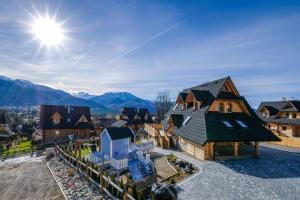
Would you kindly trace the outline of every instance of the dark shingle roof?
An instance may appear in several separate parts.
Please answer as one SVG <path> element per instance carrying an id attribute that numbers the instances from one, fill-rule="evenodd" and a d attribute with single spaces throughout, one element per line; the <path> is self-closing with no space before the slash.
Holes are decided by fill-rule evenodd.
<path id="1" fill-rule="evenodd" d="M 236 141 L 280 141 L 273 133 L 262 126 L 259 120 L 244 113 L 226 113 L 212 112 L 208 112 L 206 116 L 207 134 L 207 141 L 231 142 Z M 232 128 L 227 128 L 223 122 L 224 120 L 228 122 L 232 125 Z M 241 121 L 247 126 L 246 128 L 242 127 L 238 124 L 237 120 Z"/>
<path id="2" fill-rule="evenodd" d="M 191 89 L 195 90 L 199 90 L 210 91 L 211 94 L 215 97 L 216 97 L 229 77 L 226 77 L 213 81 L 199 85 L 183 90 L 183 92 L 186 92 L 190 90 Z"/>
<path id="3" fill-rule="evenodd" d="M 226 82 L 230 77 L 227 77 L 220 79 L 183 90 L 184 93 L 188 93 L 191 89 L 199 97 L 207 99 L 203 103 L 200 108 L 197 112 L 193 112 L 193 108 L 191 107 L 183 111 L 179 106 L 175 110 L 171 109 L 165 116 L 169 116 L 172 114 L 178 114 L 182 116 L 184 121 L 187 117 L 191 117 L 190 121 L 186 125 L 182 125 L 174 128 L 174 133 L 177 135 L 201 145 L 205 143 L 207 140 L 206 130 L 205 117 L 206 112 L 210 105 L 220 92 Z M 166 130 L 169 126 L 167 122 L 167 117 L 163 121 L 163 125 Z"/>
<path id="4" fill-rule="evenodd" d="M 299 119 L 279 118 L 277 114 L 280 112 L 299 112 L 300 110 L 300 101 L 296 100 L 291 100 L 293 101 L 278 101 L 266 102 L 262 102 L 259 106 L 256 112 L 260 119 L 266 122 L 271 122 L 285 124 L 289 124 L 300 125 L 300 121 Z M 262 108 L 266 108 L 270 113 L 270 116 L 266 117 L 263 116 Z"/>
<path id="5" fill-rule="evenodd" d="M 179 121 L 183 121 L 189 117 L 191 118 L 186 125 L 180 124 L 182 125 L 177 124 L 174 128 L 174 134 L 180 136 L 197 144 L 203 145 L 208 141 L 213 141 L 213 139 L 220 140 L 221 142 L 222 135 L 216 136 L 219 132 L 214 132 L 214 123 L 219 123 L 219 119 L 215 120 L 211 114 L 207 119 L 207 113 L 208 109 L 213 101 L 218 98 L 238 99 L 243 102 L 251 116 L 252 117 L 247 118 L 247 122 L 250 121 L 251 125 L 249 128 L 247 133 L 243 139 L 243 135 L 236 136 L 233 132 L 230 138 L 233 141 L 246 141 L 250 140 L 255 141 L 261 141 L 277 139 L 270 136 L 268 131 L 263 127 L 261 121 L 244 98 L 240 96 L 236 96 L 222 91 L 223 86 L 230 77 L 226 77 L 221 79 L 193 87 L 189 89 L 185 89 L 184 92 L 187 92 L 191 90 L 200 98 L 208 98 L 195 113 L 192 107 L 190 107 L 183 111 L 180 106 L 170 109 L 166 116 L 172 117 L 173 116 L 181 116 L 183 120 Z M 163 123 L 164 129 L 167 129 L 169 126 L 168 122 L 168 118 L 164 118 Z M 240 116 L 236 114 L 236 117 L 245 117 L 245 114 Z M 254 132 L 259 129 L 259 134 Z M 229 113 L 226 113 L 224 117 Z M 178 124 L 179 120 L 176 120 Z M 230 115 L 227 116 L 231 117 Z"/>
<path id="6" fill-rule="evenodd" d="M 199 101 L 209 101 L 215 97 L 209 92 L 211 91 L 203 90 L 198 90 L 192 89 L 191 91 L 198 102 Z"/>
<path id="7" fill-rule="evenodd" d="M 122 112 L 121 115 L 123 116 L 127 116 L 128 118 L 129 119 L 124 119 L 124 118 L 121 120 L 127 121 L 127 124 L 138 124 L 149 123 L 153 123 L 153 121 L 151 117 L 151 115 L 148 109 L 146 108 L 138 108 L 140 109 L 133 107 L 124 107 Z M 136 114 L 137 115 L 141 118 L 139 119 L 135 119 Z M 145 119 L 145 116 L 148 115 L 148 119 Z"/>
<path id="8" fill-rule="evenodd" d="M 178 128 L 180 128 L 184 120 L 184 118 L 182 114 L 171 114 L 170 117 L 175 127 L 176 126 Z"/>
<path id="9" fill-rule="evenodd" d="M 298 111 L 300 111 L 300 101 L 298 100 L 294 100 L 290 101 L 294 106 L 297 110 Z"/>
<path id="10" fill-rule="evenodd" d="M 131 138 L 131 142 L 134 142 L 135 135 L 134 134 L 130 128 L 126 127 L 110 127 L 106 128 L 106 129 L 112 140 L 122 139 L 127 138 Z"/>
<path id="11" fill-rule="evenodd" d="M 240 97 L 237 96 L 230 92 L 227 92 L 221 91 L 217 97 L 219 99 L 225 99 L 236 100 L 240 100 Z"/>
<path id="12" fill-rule="evenodd" d="M 183 101 L 185 101 L 188 94 L 189 93 L 181 92 L 179 94 L 181 97 Z"/>
<path id="13" fill-rule="evenodd" d="M 53 129 L 90 129 L 91 127 L 91 118 L 90 111 L 89 107 L 77 106 L 70 106 L 50 105 L 41 105 L 40 114 L 40 127 L 42 130 Z M 59 124 L 54 124 L 52 119 L 51 118 L 56 111 L 59 115 L 61 115 L 62 118 Z M 85 123 L 81 122 L 77 123 L 80 118 L 83 114 L 89 122 Z"/>
<path id="14" fill-rule="evenodd" d="M 111 127 L 123 127 L 127 125 L 127 121 L 122 120 L 118 120 L 112 124 L 111 123 Z"/>

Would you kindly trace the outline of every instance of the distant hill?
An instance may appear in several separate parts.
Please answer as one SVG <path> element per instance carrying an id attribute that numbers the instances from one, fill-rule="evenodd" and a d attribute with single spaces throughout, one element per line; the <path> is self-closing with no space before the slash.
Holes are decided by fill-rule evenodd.
<path id="1" fill-rule="evenodd" d="M 71 93 L 71 95 L 79 98 L 86 99 L 90 99 L 94 97 L 96 97 L 96 95 L 92 95 L 86 92 L 73 92 L 75 93 Z"/>
<path id="2" fill-rule="evenodd" d="M 94 108 L 101 111 L 101 113 L 106 113 L 111 111 L 110 109 L 97 102 L 75 97 L 61 90 L 57 90 L 52 88 L 40 85 L 24 80 L 20 80 L 18 79 L 14 80 L 7 77 L 0 76 L 0 106 L 36 106 L 42 104 L 70 105 L 74 105 L 87 106 Z"/>
<path id="3" fill-rule="evenodd" d="M 155 109 L 154 103 L 151 101 L 140 98 L 128 92 L 109 92 L 98 96 L 90 98 L 90 100 L 103 105 L 113 110 L 121 111 L 123 107 L 135 107 L 139 108 L 143 107 L 148 109 L 151 113 L 154 113 Z"/>

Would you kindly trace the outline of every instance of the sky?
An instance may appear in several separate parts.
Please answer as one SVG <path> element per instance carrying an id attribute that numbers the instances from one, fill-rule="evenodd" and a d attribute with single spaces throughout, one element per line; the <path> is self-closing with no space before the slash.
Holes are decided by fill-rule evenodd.
<path id="1" fill-rule="evenodd" d="M 284 97 L 300 98 L 300 1 L 253 0 L 249 1 L 222 0 L 208 1 L 181 1 L 169 0 L 154 1 L 132 0 L 124 1 L 96 0 L 82 1 L 76 0 L 52 1 L 2 0 L 0 4 L 0 75 L 16 79 L 24 79 L 36 83 L 71 92 L 85 91 L 95 95 L 110 91 L 127 91 L 145 99 L 154 99 L 159 91 L 168 91 L 174 96 L 183 89 L 209 81 L 227 76 L 231 76 L 241 95 L 245 96 L 253 107 L 257 107 L 261 101 L 280 100 Z M 54 17 L 64 31 L 64 40 L 60 46 L 53 47 L 41 46 L 40 40 L 35 40 L 32 31 L 32 22 L 39 16 L 47 16 Z"/>

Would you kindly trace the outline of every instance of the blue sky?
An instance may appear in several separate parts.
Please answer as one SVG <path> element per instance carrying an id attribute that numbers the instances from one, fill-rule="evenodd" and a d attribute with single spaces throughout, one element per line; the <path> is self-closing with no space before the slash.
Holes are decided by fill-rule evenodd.
<path id="1" fill-rule="evenodd" d="M 272 1 L 266 0 L 252 1 L 144 1 L 140 0 L 126 1 L 81 1 L 75 0 L 53 1 L 2 0 L 0 4 L 0 75 L 27 80 L 37 83 L 68 91 L 84 91 L 94 94 L 99 94 L 109 91 L 128 91 L 144 98 L 153 99 L 159 91 L 168 90 L 174 95 L 182 89 L 208 81 L 230 75 L 242 95 L 246 97 L 252 106 L 256 107 L 261 101 L 272 100 L 280 100 L 283 96 L 300 98 L 300 1 Z M 56 20 L 63 23 L 63 27 L 67 38 L 59 49 L 41 47 L 38 41 L 32 41 L 33 36 L 29 33 L 32 16 L 45 15 L 46 11 L 51 16 L 56 15 Z"/>

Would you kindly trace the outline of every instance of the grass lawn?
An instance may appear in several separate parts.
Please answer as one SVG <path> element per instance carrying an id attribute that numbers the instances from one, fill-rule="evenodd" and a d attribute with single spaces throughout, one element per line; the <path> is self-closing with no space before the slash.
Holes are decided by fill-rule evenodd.
<path id="1" fill-rule="evenodd" d="M 24 139 L 15 147 L 12 146 L 9 150 L 9 153 L 6 149 L 3 151 L 1 156 L 4 157 L 6 157 L 8 153 L 8 155 L 20 155 L 22 154 L 31 152 L 31 141 L 26 138 L 22 138 Z"/>

